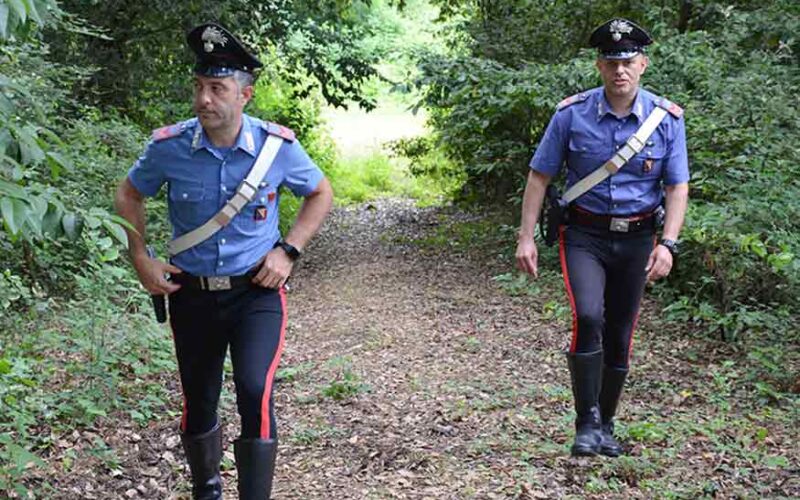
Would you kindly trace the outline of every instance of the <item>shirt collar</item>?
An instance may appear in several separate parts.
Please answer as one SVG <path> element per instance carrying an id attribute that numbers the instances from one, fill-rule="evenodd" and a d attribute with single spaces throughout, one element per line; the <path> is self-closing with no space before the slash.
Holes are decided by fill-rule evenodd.
<path id="1" fill-rule="evenodd" d="M 236 141 L 231 149 L 240 149 L 254 157 L 256 156 L 255 138 L 249 118 L 243 114 L 242 119 L 242 126 Z M 194 153 L 200 149 L 204 148 L 210 151 L 214 150 L 215 148 L 204 131 L 202 126 L 198 120 L 193 136 L 191 146 L 191 152 Z"/>
<path id="2" fill-rule="evenodd" d="M 644 112 L 644 101 L 641 89 L 639 88 L 631 109 L 631 114 L 636 116 L 640 123 L 644 121 L 645 117 Z M 611 110 L 612 109 L 605 96 L 605 91 L 601 88 L 599 94 L 599 98 L 597 102 L 597 121 L 599 122 L 605 115 L 609 113 L 613 114 Z"/>

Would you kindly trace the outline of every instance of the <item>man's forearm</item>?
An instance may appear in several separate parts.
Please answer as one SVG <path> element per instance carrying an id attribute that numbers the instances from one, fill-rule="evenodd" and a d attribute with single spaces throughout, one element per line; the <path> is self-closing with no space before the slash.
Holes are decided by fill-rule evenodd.
<path id="1" fill-rule="evenodd" d="M 323 179 L 315 191 L 305 199 L 299 211 L 294 224 L 285 239 L 290 244 L 300 249 L 304 248 L 319 229 L 321 225 L 332 206 L 333 194 L 328 179 Z"/>
<path id="2" fill-rule="evenodd" d="M 688 184 L 684 183 L 665 187 L 666 201 L 666 208 L 665 223 L 662 238 L 673 240 L 677 240 L 681 229 L 683 225 L 688 203 Z"/>
<path id="3" fill-rule="evenodd" d="M 118 215 L 125 219 L 134 227 L 136 231 L 125 228 L 128 239 L 129 253 L 132 260 L 146 256 L 145 242 L 144 238 L 145 232 L 145 217 L 144 200 L 127 178 L 119 185 L 115 198 L 115 207 Z"/>
<path id="4" fill-rule="evenodd" d="M 540 173 L 530 170 L 523 198 L 522 206 L 521 223 L 519 235 L 520 238 L 534 238 L 535 228 L 544 198 L 546 188 L 550 181 L 550 177 Z"/>

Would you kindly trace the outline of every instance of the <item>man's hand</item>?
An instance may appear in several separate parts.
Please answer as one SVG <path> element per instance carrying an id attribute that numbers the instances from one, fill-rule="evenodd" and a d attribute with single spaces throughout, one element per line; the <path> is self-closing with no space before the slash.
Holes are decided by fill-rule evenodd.
<path id="1" fill-rule="evenodd" d="M 645 270 L 647 273 L 647 280 L 651 282 L 667 276 L 670 272 L 673 264 L 673 259 L 672 255 L 668 249 L 662 245 L 656 245 L 656 246 L 651 253 Z"/>
<path id="2" fill-rule="evenodd" d="M 263 263 L 257 274 L 251 282 L 265 288 L 277 289 L 283 286 L 289 277 L 293 268 L 294 263 L 282 248 L 275 248 L 268 253 L 263 260 Z"/>
<path id="3" fill-rule="evenodd" d="M 516 251 L 516 259 L 518 268 L 528 274 L 536 278 L 538 277 L 538 253 L 536 245 L 532 237 L 520 237 Z"/>
<path id="4" fill-rule="evenodd" d="M 165 276 L 166 273 L 177 274 L 183 271 L 175 266 L 157 259 L 150 258 L 145 253 L 141 256 L 133 259 L 133 264 L 142 285 L 151 295 L 167 295 L 180 289 L 180 285 L 168 281 Z"/>

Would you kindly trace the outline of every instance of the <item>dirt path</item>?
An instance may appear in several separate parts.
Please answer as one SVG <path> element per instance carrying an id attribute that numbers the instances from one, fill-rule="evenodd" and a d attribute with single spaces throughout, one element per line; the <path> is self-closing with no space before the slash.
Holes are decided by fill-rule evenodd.
<path id="1" fill-rule="evenodd" d="M 416 209 L 411 202 L 387 200 L 364 206 L 337 210 L 302 262 L 289 294 L 290 324 L 276 395 L 281 444 L 274 496 L 279 499 L 486 498 L 551 498 L 567 496 L 696 498 L 704 495 L 765 497 L 800 495 L 797 473 L 797 427 L 789 425 L 797 407 L 758 405 L 756 395 L 740 394 L 741 402 L 715 399 L 720 368 L 731 355 L 726 347 L 666 332 L 646 320 L 654 315 L 647 304 L 636 343 L 635 366 L 621 414 L 621 431 L 630 455 L 619 460 L 568 458 L 572 413 L 567 371 L 561 350 L 567 340 L 563 292 L 555 269 L 549 270 L 537 295 L 509 296 L 492 277 L 510 271 L 493 247 L 475 248 L 444 236 L 450 224 L 473 224 L 472 217 L 439 209 Z M 73 482 L 72 498 L 184 498 L 188 489 L 180 446 L 175 436 L 176 418 L 140 431 L 121 429 L 108 442 L 120 458 L 116 472 L 96 470 Z M 229 392 L 223 402 L 227 441 L 233 440 L 237 422 Z M 224 463 L 227 497 L 236 499 L 231 445 Z"/>

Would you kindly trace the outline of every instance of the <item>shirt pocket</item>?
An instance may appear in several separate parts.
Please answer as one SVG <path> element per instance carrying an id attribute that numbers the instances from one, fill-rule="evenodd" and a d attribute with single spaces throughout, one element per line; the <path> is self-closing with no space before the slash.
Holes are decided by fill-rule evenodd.
<path id="1" fill-rule="evenodd" d="M 175 217 L 181 224 L 192 225 L 197 225 L 197 219 L 202 218 L 201 209 L 201 204 L 205 199 L 203 186 L 202 182 L 186 180 L 175 180 L 170 183 L 169 190 L 169 200 Z M 204 220 L 199 223 L 205 222 Z"/>
<path id="2" fill-rule="evenodd" d="M 580 178 L 584 176 L 601 166 L 611 157 L 612 153 L 604 140 L 590 134 L 573 132 L 570 136 L 568 144 L 568 166 L 577 173 Z"/>
<path id="3" fill-rule="evenodd" d="M 655 136 L 651 136 L 646 142 L 644 149 L 631 160 L 629 168 L 630 172 L 635 175 L 647 178 L 659 178 L 662 174 L 664 159 L 666 155 L 666 148 L 664 142 Z"/>
<path id="4" fill-rule="evenodd" d="M 267 221 L 273 219 L 275 215 L 277 195 L 276 189 L 271 184 L 258 189 L 252 201 L 245 206 L 243 214 L 249 226 L 257 228 L 267 225 Z"/>

